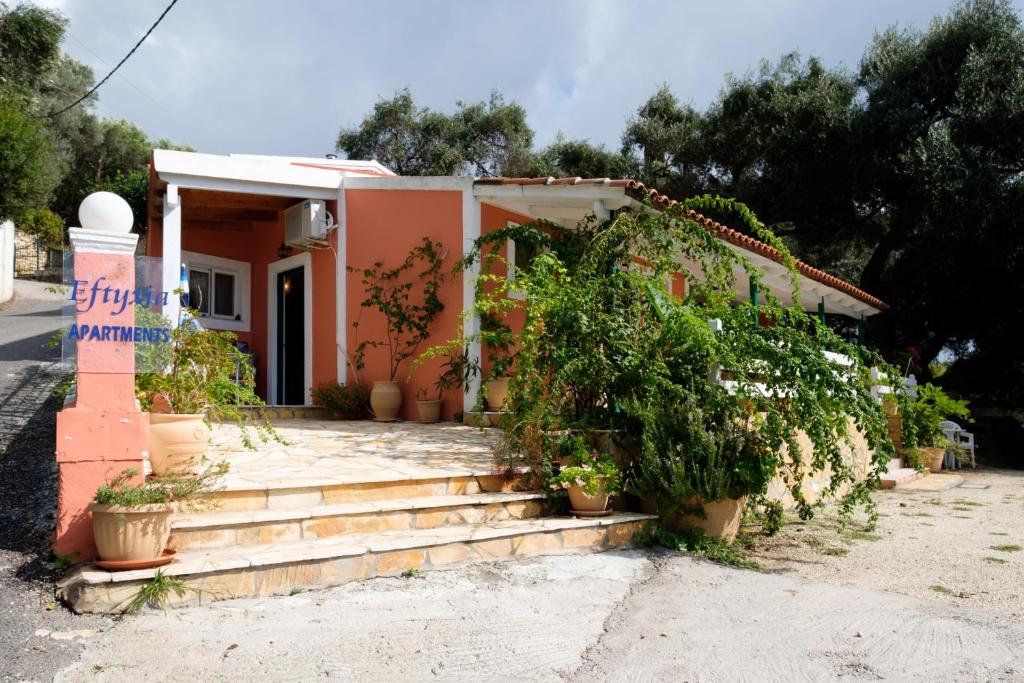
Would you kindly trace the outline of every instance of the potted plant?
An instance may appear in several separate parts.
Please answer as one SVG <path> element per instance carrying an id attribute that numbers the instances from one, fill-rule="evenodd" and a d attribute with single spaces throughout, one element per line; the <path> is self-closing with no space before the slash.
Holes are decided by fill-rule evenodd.
<path id="1" fill-rule="evenodd" d="M 359 272 L 366 296 L 360 305 L 362 309 L 375 309 L 384 316 L 385 327 L 382 339 L 363 340 L 357 344 L 354 360 L 356 371 L 365 368 L 366 353 L 370 349 L 385 349 L 388 367 L 388 380 L 374 380 L 370 395 L 371 410 L 375 421 L 395 421 L 401 409 L 402 399 L 401 390 L 395 378 L 402 363 L 416 354 L 419 347 L 429 336 L 429 327 L 444 307 L 439 297 L 439 290 L 444 278 L 442 268 L 444 257 L 441 244 L 424 236 L 423 242 L 412 249 L 402 264 L 387 270 L 381 261 L 375 262 L 372 267 L 360 270 L 350 267 L 349 272 Z M 411 300 L 414 288 L 422 293 L 422 301 Z M 352 327 L 358 331 L 361 323 L 362 311 Z"/>
<path id="2" fill-rule="evenodd" d="M 567 449 L 564 441 L 559 450 L 563 453 L 568 450 L 569 465 L 560 467 L 558 473 L 547 483 L 552 490 L 564 489 L 568 491 L 572 512 L 579 515 L 592 516 L 608 514 L 608 504 L 611 497 L 618 494 L 621 490 L 622 479 L 620 470 L 610 455 L 606 453 L 587 448 L 583 440 L 578 437 L 565 437 L 569 440 Z"/>
<path id="3" fill-rule="evenodd" d="M 732 411 L 739 402 L 728 399 L 716 403 L 705 398 L 709 402 L 702 405 L 692 401 L 670 402 L 648 407 L 633 406 L 643 420 L 642 453 L 635 462 L 630 482 L 631 492 L 654 503 L 663 525 L 671 530 L 700 529 L 709 537 L 731 539 L 737 534 L 747 496 L 763 493 L 779 466 L 777 458 L 767 447 L 759 432 L 759 418 Z"/>
<path id="4" fill-rule="evenodd" d="M 440 396 L 433 398 L 428 398 L 428 393 L 426 388 L 420 388 L 417 392 L 417 408 L 420 422 L 426 424 L 435 423 L 440 420 L 441 408 L 441 401 Z"/>
<path id="5" fill-rule="evenodd" d="M 444 370 L 434 382 L 434 387 L 436 391 L 435 398 L 429 398 L 426 388 L 421 387 L 417 392 L 417 406 L 421 423 L 437 423 L 440 419 L 443 395 L 448 391 L 462 386 L 466 365 L 466 354 L 464 350 L 448 354 L 444 366 Z M 410 369 L 409 378 L 427 360 L 431 357 L 424 354 L 417 358 Z"/>
<path id="6" fill-rule="evenodd" d="M 183 325 L 171 330 L 169 349 L 161 349 L 168 356 L 161 366 L 168 369 L 164 372 L 139 372 L 136 376 L 136 394 L 143 409 L 150 411 L 150 461 L 154 476 L 182 476 L 191 473 L 201 461 L 210 441 L 212 421 L 232 421 L 241 428 L 244 446 L 255 448 L 249 429 L 253 429 L 262 441 L 277 437 L 268 422 L 255 420 L 243 407 L 263 405 L 262 401 L 256 394 L 253 373 L 246 357 L 233 344 L 234 334 L 202 329 L 189 325 Z"/>
<path id="7" fill-rule="evenodd" d="M 196 477 L 186 478 L 151 479 L 143 482 L 137 470 L 128 468 L 98 488 L 89 509 L 92 515 L 93 532 L 99 558 L 107 562 L 132 562 L 136 565 L 121 568 L 138 568 L 162 557 L 171 531 L 171 517 L 178 505 L 194 503 L 197 496 L 213 489 L 218 479 L 228 472 L 228 463 L 221 461 Z"/>
<path id="8" fill-rule="evenodd" d="M 950 418 L 969 419 L 970 413 L 966 401 L 953 399 L 940 388 L 929 383 L 917 387 L 915 396 L 905 405 L 902 415 L 902 435 L 904 447 L 912 452 L 916 452 L 916 456 L 932 473 L 941 471 L 946 452 L 952 446 L 942 429 L 942 422 Z"/>

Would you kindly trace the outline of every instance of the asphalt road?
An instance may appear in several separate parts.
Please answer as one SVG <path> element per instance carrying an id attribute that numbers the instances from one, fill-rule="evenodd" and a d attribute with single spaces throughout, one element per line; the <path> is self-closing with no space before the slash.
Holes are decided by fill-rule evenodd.
<path id="1" fill-rule="evenodd" d="M 15 299 L 0 306 L 0 681 L 51 680 L 54 673 L 74 660 L 82 650 L 81 636 L 73 632 L 98 628 L 110 623 L 109 619 L 76 617 L 54 601 L 49 546 L 54 520 L 57 470 L 54 455 L 56 400 L 51 398 L 52 389 L 65 374 L 59 364 L 59 351 L 45 348 L 45 343 L 60 327 L 63 296 L 47 290 L 46 284 L 28 281 L 15 281 Z M 49 634 L 44 641 L 36 634 L 44 631 Z"/>

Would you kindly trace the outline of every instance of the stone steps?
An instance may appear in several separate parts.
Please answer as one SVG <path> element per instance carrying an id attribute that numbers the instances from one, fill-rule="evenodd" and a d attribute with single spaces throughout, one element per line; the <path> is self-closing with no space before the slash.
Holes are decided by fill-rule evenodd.
<path id="1" fill-rule="evenodd" d="M 181 592 L 168 595 L 170 606 L 199 605 L 222 599 L 287 594 L 300 590 L 333 586 L 357 579 L 396 575 L 412 570 L 422 570 L 475 561 L 492 561 L 552 553 L 597 551 L 630 543 L 634 534 L 655 517 L 636 513 L 617 513 L 601 518 L 536 518 L 342 535 L 260 545 L 238 545 L 206 550 L 198 549 L 181 551 L 172 563 L 160 568 L 165 576 L 176 577 L 185 583 Z M 87 566 L 76 569 L 57 584 L 60 593 L 76 612 L 105 613 L 121 611 L 145 584 L 155 576 L 157 569 L 109 572 Z"/>
<path id="2" fill-rule="evenodd" d="M 216 511 L 179 515 L 174 519 L 169 546 L 178 550 L 222 548 L 237 545 L 257 545 L 361 533 L 434 528 L 444 526 L 494 522 L 537 517 L 545 511 L 545 494 L 534 492 L 517 493 L 488 493 L 428 496 L 333 504 L 320 504 L 313 507 L 240 511 Z"/>
<path id="3" fill-rule="evenodd" d="M 891 469 L 887 472 L 880 475 L 881 483 L 881 488 L 888 489 L 902 485 L 923 477 L 925 473 L 919 472 L 913 468 L 902 468 Z"/>
<path id="4" fill-rule="evenodd" d="M 468 474 L 455 475 L 423 476 L 414 479 L 399 477 L 387 480 L 367 480 L 342 482 L 290 479 L 257 486 L 247 483 L 230 484 L 206 497 L 206 502 L 215 505 L 217 510 L 226 512 L 301 509 L 325 505 L 400 499 L 517 491 L 522 489 L 521 480 L 514 475 L 510 478 L 500 474 L 486 473 Z"/>

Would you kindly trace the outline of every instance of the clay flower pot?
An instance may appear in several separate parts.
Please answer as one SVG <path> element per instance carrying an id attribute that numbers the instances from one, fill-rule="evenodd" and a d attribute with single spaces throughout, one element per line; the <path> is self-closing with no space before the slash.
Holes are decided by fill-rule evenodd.
<path id="1" fill-rule="evenodd" d="M 441 405 L 441 400 L 417 400 L 417 405 L 420 421 L 422 423 L 436 423 L 440 421 Z"/>
<path id="2" fill-rule="evenodd" d="M 126 507 L 92 503 L 88 508 L 92 514 L 94 538 L 100 560 L 126 561 L 150 560 L 161 557 L 171 533 L 172 506 L 167 504 L 154 504 Z"/>
<path id="3" fill-rule="evenodd" d="M 946 451 L 945 447 L 920 447 L 922 461 L 931 473 L 936 473 L 941 472 Z"/>
<path id="4" fill-rule="evenodd" d="M 150 440 L 149 456 L 153 474 L 157 476 L 186 476 L 194 473 L 195 468 L 200 464 L 209 444 L 212 434 L 210 427 L 205 423 L 202 414 L 170 414 L 150 413 Z"/>
<path id="5" fill-rule="evenodd" d="M 605 492 L 603 488 L 599 487 L 594 496 L 588 496 L 581 486 L 573 484 L 568 488 L 568 494 L 570 501 L 570 505 L 573 511 L 588 513 L 600 513 L 607 510 L 610 496 Z"/>
<path id="6" fill-rule="evenodd" d="M 705 513 L 703 518 L 695 514 L 672 514 L 665 520 L 665 526 L 674 531 L 679 531 L 683 528 L 700 529 L 710 538 L 734 539 L 739 529 L 740 523 L 745 505 L 746 497 L 735 499 L 729 498 L 705 503 L 699 496 L 685 502 L 683 507 L 692 508 L 702 505 Z"/>
<path id="7" fill-rule="evenodd" d="M 498 412 L 504 411 L 508 393 L 509 377 L 499 377 L 493 379 L 488 383 L 486 391 L 486 398 L 488 407 L 491 411 Z"/>
<path id="8" fill-rule="evenodd" d="M 395 421 L 401 408 L 402 400 L 401 390 L 397 381 L 374 381 L 370 396 L 370 403 L 374 421 L 385 422 Z"/>

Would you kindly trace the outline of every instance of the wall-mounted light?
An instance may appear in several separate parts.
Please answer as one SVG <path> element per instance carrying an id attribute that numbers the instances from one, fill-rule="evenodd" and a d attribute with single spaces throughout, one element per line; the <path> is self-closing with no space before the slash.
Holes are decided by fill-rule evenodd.
<path id="1" fill-rule="evenodd" d="M 282 242 L 277 251 L 278 258 L 283 259 L 289 256 L 292 248 L 283 242 Z"/>

